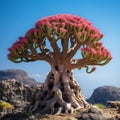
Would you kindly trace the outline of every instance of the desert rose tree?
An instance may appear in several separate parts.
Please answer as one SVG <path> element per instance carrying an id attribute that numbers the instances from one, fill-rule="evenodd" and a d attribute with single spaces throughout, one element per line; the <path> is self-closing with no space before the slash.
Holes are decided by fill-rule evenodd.
<path id="1" fill-rule="evenodd" d="M 112 58 L 109 52 L 106 48 L 102 46 L 102 42 L 98 42 L 103 36 L 97 28 L 96 28 L 89 22 L 85 19 L 77 16 L 65 14 L 58 14 L 60 15 L 51 16 L 43 18 L 36 22 L 35 27 L 31 29 L 26 33 L 24 37 L 19 37 L 19 39 L 13 44 L 11 48 L 9 48 L 9 52 L 8 59 L 16 63 L 25 62 L 31 62 L 39 60 L 43 60 L 49 63 L 51 67 L 51 70 L 48 75 L 41 89 L 36 91 L 33 96 L 29 109 L 34 113 L 46 114 L 67 113 L 71 113 L 75 111 L 86 107 L 88 104 L 84 99 L 81 93 L 81 89 L 80 89 L 79 85 L 73 76 L 72 69 L 78 69 L 85 68 L 87 73 L 90 73 L 94 71 L 96 65 L 102 66 L 108 63 Z M 76 52 L 79 56 L 77 59 L 75 56 Z M 89 71 L 89 67 L 91 68 Z"/>

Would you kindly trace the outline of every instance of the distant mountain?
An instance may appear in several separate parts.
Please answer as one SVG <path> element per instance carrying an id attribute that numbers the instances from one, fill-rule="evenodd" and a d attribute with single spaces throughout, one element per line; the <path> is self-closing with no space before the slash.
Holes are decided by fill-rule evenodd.
<path id="1" fill-rule="evenodd" d="M 31 85 L 35 85 L 39 83 L 34 79 L 27 76 L 29 75 L 24 71 L 19 69 L 9 69 L 7 70 L 0 70 L 0 81 L 3 80 L 13 79 L 20 80 L 18 81 L 25 83 L 23 84 L 27 84 L 31 86 Z"/>
<path id="2" fill-rule="evenodd" d="M 94 104 L 97 103 L 101 103 L 106 105 L 107 104 L 107 100 L 108 101 L 120 100 L 120 88 L 112 86 L 104 86 L 96 88 L 91 96 L 87 101 L 90 103 Z"/>

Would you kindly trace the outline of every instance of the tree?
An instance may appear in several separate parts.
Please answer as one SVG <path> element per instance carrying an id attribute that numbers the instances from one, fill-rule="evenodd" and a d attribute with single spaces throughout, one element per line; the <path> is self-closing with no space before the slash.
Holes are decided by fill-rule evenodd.
<path id="1" fill-rule="evenodd" d="M 111 55 L 108 50 L 103 47 L 101 42 L 98 41 L 104 36 L 102 35 L 97 28 L 96 28 L 89 22 L 85 19 L 77 16 L 65 14 L 58 14 L 60 15 L 51 16 L 41 19 L 35 23 L 35 27 L 31 29 L 26 33 L 24 37 L 19 37 L 18 41 L 15 42 L 9 50 L 10 52 L 8 58 L 12 61 L 16 63 L 25 62 L 31 62 L 39 60 L 43 60 L 49 63 L 51 67 L 51 70 L 46 79 L 41 89 L 36 91 L 30 105 L 29 109 L 33 112 L 38 112 L 42 114 L 51 113 L 51 114 L 60 113 L 71 113 L 79 109 L 85 108 L 88 104 L 84 99 L 81 93 L 81 89 L 80 89 L 79 85 L 73 76 L 72 70 L 78 68 L 76 69 L 86 68 L 86 72 L 89 73 L 93 72 L 97 68 L 93 67 L 96 65 L 102 66 L 108 63 L 112 59 Z M 79 58 L 74 57 L 79 51 Z M 89 71 L 89 66 L 94 66 L 92 67 Z"/>

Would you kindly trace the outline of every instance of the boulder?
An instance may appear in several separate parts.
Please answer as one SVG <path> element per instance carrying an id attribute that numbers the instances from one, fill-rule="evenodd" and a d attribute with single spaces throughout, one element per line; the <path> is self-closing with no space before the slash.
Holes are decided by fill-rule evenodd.
<path id="1" fill-rule="evenodd" d="M 100 103 L 106 105 L 107 105 L 107 101 L 111 101 L 120 100 L 120 88 L 112 86 L 102 86 L 104 87 L 99 87 L 95 89 L 91 97 L 87 100 L 88 102 L 93 104 Z"/>
<path id="2" fill-rule="evenodd" d="M 115 117 L 110 115 L 111 114 L 106 114 L 100 109 L 95 106 L 91 106 L 89 109 L 82 113 L 81 113 L 79 117 L 76 118 L 79 120 L 115 120 Z"/>
<path id="3" fill-rule="evenodd" d="M 119 113 L 120 113 L 120 101 L 108 101 L 107 103 L 110 107 L 115 108 L 117 108 Z"/>

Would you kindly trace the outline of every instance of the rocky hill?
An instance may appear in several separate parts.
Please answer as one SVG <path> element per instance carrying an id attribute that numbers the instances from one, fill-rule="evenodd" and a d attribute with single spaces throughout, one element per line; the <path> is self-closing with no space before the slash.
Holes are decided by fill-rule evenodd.
<path id="1" fill-rule="evenodd" d="M 120 88 L 112 86 L 104 86 L 96 88 L 91 96 L 87 101 L 90 103 L 94 104 L 99 103 L 103 103 L 101 104 L 107 105 L 107 101 L 111 101 L 120 100 Z"/>
<path id="2" fill-rule="evenodd" d="M 7 70 L 0 70 L 0 82 L 2 80 L 15 79 L 23 83 L 27 84 L 31 86 L 31 85 L 35 85 L 39 83 L 36 81 L 35 80 L 35 79 L 28 77 L 28 75 L 25 71 L 18 69 L 9 69 Z"/>

